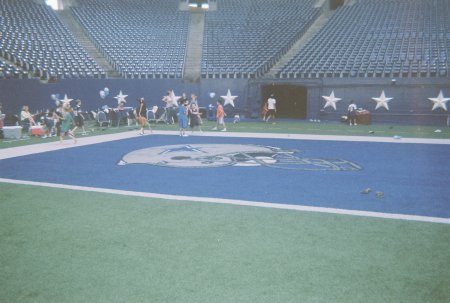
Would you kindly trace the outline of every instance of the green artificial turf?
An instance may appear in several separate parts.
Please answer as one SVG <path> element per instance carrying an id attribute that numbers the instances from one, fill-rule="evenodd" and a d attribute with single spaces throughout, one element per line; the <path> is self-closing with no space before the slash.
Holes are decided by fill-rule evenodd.
<path id="1" fill-rule="evenodd" d="M 238 123 L 227 122 L 227 132 L 275 133 L 296 134 L 328 135 L 351 136 L 388 137 L 398 136 L 408 138 L 425 138 L 450 139 L 450 127 L 422 126 L 403 125 L 389 124 L 380 124 L 349 126 L 347 124 L 335 122 L 323 122 L 319 123 L 302 120 L 280 120 L 273 124 L 253 119 Z M 86 121 L 87 136 L 92 136 L 122 132 L 138 132 L 138 127 L 134 126 L 106 127 L 101 127 L 96 126 L 94 121 Z M 4 139 L 0 140 L 0 149 L 59 140 L 60 139 L 55 137 L 49 138 L 43 138 L 31 136 L 24 134 L 23 138 L 18 140 L 10 139 Z M 168 130 L 177 131 L 179 125 L 151 124 L 152 128 L 156 130 Z M 215 122 L 204 120 L 202 127 L 204 131 L 209 131 L 215 126 Z M 81 138 L 85 137 L 78 129 L 77 137 Z"/>
<path id="2" fill-rule="evenodd" d="M 450 302 L 450 225 L 427 223 L 227 205 L 172 201 L 0 183 L 0 302 L 41 302 L 45 303 L 84 302 L 259 302 Z"/>

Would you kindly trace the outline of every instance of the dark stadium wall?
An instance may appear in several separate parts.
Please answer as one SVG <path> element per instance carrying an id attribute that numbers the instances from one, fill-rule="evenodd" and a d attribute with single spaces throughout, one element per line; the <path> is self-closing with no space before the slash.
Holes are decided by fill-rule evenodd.
<path id="1" fill-rule="evenodd" d="M 180 80 L 168 79 L 146 80 L 142 79 L 125 79 L 115 80 L 79 79 L 75 80 L 71 79 L 60 80 L 55 83 L 47 84 L 36 80 L 12 79 L 0 81 L 0 90 L 2 94 L 0 100 L 3 104 L 3 111 L 7 113 L 18 113 L 23 105 L 28 105 L 32 112 L 44 110 L 54 107 L 56 102 L 50 97 L 57 94 L 61 100 L 66 94 L 69 99 L 81 99 L 85 110 L 95 110 L 103 106 L 116 107 L 118 102 L 114 97 L 118 95 L 120 91 L 126 96 L 127 106 L 135 107 L 137 98 L 144 97 L 148 105 L 163 106 L 162 98 L 169 90 L 173 90 L 178 97 L 184 92 L 189 99 L 191 93 L 197 94 L 200 106 L 215 105 L 216 101 L 220 96 L 227 95 L 228 89 L 233 96 L 238 96 L 235 100 L 236 110 L 243 110 L 247 102 L 247 81 L 229 79 L 211 80 L 206 79 L 200 83 L 191 83 Z M 109 95 L 102 99 L 99 92 L 105 88 L 109 88 Z M 228 105 L 226 110 L 231 110 Z"/>
<path id="2" fill-rule="evenodd" d="M 216 100 L 221 96 L 227 95 L 229 89 L 232 96 L 236 96 L 234 108 L 227 104 L 226 111 L 230 114 L 238 113 L 247 117 L 258 117 L 262 103 L 270 92 L 270 86 L 274 85 L 278 93 L 284 100 L 294 99 L 302 101 L 306 98 L 305 110 L 307 114 L 293 117 L 286 113 L 289 108 L 280 113 L 280 118 L 310 119 L 320 119 L 326 121 L 339 121 L 342 115 L 346 114 L 348 104 L 351 100 L 355 101 L 358 107 L 370 111 L 373 123 L 401 123 L 431 125 L 446 125 L 449 112 L 439 108 L 433 111 L 433 103 L 427 98 L 436 98 L 441 89 L 445 97 L 450 97 L 450 83 L 447 78 L 425 78 L 409 79 L 401 78 L 393 83 L 391 79 L 381 78 L 361 79 L 341 78 L 337 79 L 316 79 L 274 80 L 252 79 L 203 79 L 199 82 L 193 83 L 170 79 L 156 79 L 152 80 L 136 79 L 122 79 L 118 80 L 96 79 L 60 80 L 53 84 L 44 84 L 37 80 L 13 79 L 0 81 L 0 100 L 3 104 L 3 113 L 18 113 L 23 105 L 29 105 L 32 112 L 54 107 L 55 101 L 50 97 L 57 93 L 61 100 L 66 93 L 69 99 L 81 99 L 85 110 L 95 110 L 105 105 L 114 108 L 117 104 L 115 97 L 120 91 L 127 96 L 127 105 L 135 107 L 137 97 L 144 97 L 148 105 L 163 106 L 162 97 L 172 88 L 178 96 L 185 92 L 189 98 L 191 93 L 197 94 L 200 106 L 206 107 L 210 104 L 215 105 Z M 386 97 L 393 98 L 389 103 L 389 111 L 384 108 L 375 109 L 376 103 L 372 98 L 379 97 L 384 89 Z M 329 96 L 333 90 L 336 97 L 343 99 L 336 103 L 336 110 L 330 107 L 324 108 L 325 102 L 323 96 Z M 109 90 L 109 95 L 102 99 L 100 93 L 106 86 Z M 303 95 L 298 98 L 295 94 Z"/>
<path id="3" fill-rule="evenodd" d="M 184 91 L 195 91 L 180 81 L 168 80 L 151 81 L 139 80 L 103 80 L 81 79 L 78 80 L 61 80 L 51 84 L 43 84 L 36 80 L 16 80 L 0 81 L 0 87 L 2 94 L 1 99 L 4 105 L 4 111 L 11 112 L 17 112 L 25 104 L 29 105 L 32 111 L 47 109 L 55 106 L 55 101 L 50 97 L 54 94 L 59 95 L 60 100 L 66 95 L 71 99 L 81 99 L 86 110 L 94 110 L 106 105 L 114 108 L 117 104 L 117 100 L 113 98 L 120 93 L 119 91 L 128 96 L 126 99 L 129 106 L 135 106 L 137 97 L 144 97 L 149 104 L 158 103 L 167 91 L 167 90 L 174 89 L 178 96 Z M 107 87 L 110 94 L 103 99 L 100 95 L 100 91 Z"/>
<path id="4" fill-rule="evenodd" d="M 237 96 L 234 101 L 235 108 L 228 106 L 224 109 L 230 114 L 235 112 L 239 112 L 245 115 L 251 111 L 252 102 L 255 100 L 249 96 L 248 89 L 248 80 L 224 79 L 202 79 L 198 85 L 199 87 L 199 105 L 206 107 L 210 104 L 215 105 L 217 100 L 222 96 L 227 95 L 229 89 L 232 96 Z"/>
<path id="5" fill-rule="evenodd" d="M 432 111 L 433 103 L 427 98 L 436 98 L 441 89 L 445 97 L 450 97 L 450 83 L 447 78 L 401 78 L 393 81 L 389 78 L 367 78 L 361 79 L 339 78 L 331 78 L 329 79 L 307 79 L 285 80 L 264 80 L 254 83 L 249 97 L 258 101 L 258 110 L 261 104 L 260 100 L 266 98 L 268 87 L 274 86 L 276 90 L 286 87 L 295 94 L 290 96 L 294 99 L 299 99 L 291 87 L 307 88 L 306 120 L 340 121 L 342 116 L 347 115 L 347 108 L 351 100 L 354 100 L 358 107 L 370 111 L 373 123 L 401 123 L 446 126 L 449 112 L 439 108 Z M 389 111 L 383 107 L 375 109 L 377 102 L 371 98 L 380 96 L 383 89 L 387 98 L 394 98 L 388 102 Z M 330 96 L 333 91 L 336 98 L 342 99 L 336 103 L 336 110 L 331 107 L 324 108 L 326 101 L 322 96 Z M 289 114 L 284 117 L 289 119 Z M 301 89 L 297 93 L 302 94 Z"/>
<path id="6" fill-rule="evenodd" d="M 347 113 L 347 108 L 351 100 L 354 100 L 358 107 L 367 110 L 371 113 L 372 122 L 420 124 L 425 125 L 446 125 L 449 112 L 440 108 L 432 111 L 433 103 L 427 98 L 434 98 L 438 96 L 440 89 L 447 98 L 450 94 L 450 84 L 447 78 L 418 78 L 414 79 L 408 78 L 401 78 L 394 81 L 388 78 L 370 78 L 368 79 L 357 79 L 353 80 L 345 79 L 328 79 L 324 81 L 323 85 L 319 90 L 319 94 L 316 98 L 316 102 L 320 104 L 320 108 L 318 116 L 326 120 L 339 120 L 339 118 Z M 336 111 L 330 107 L 324 109 L 325 101 L 321 96 L 329 96 L 333 90 L 336 97 L 342 99 L 336 103 Z M 383 107 L 375 109 L 377 102 L 371 98 L 379 98 L 383 90 L 387 98 L 394 98 L 388 102 L 389 111 Z"/>

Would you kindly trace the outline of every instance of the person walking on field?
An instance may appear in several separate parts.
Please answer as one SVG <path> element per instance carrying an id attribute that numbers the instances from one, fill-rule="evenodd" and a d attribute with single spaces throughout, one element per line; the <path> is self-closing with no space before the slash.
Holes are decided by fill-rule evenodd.
<path id="1" fill-rule="evenodd" d="M 67 135 L 71 138 L 73 139 L 73 143 L 76 144 L 77 142 L 76 138 L 71 130 L 72 125 L 74 124 L 74 120 L 72 114 L 72 108 L 71 108 L 69 103 L 64 103 L 62 110 L 63 110 L 62 114 L 60 130 L 60 144 L 64 143 L 63 142 L 64 137 Z"/>
<path id="2" fill-rule="evenodd" d="M 261 108 L 261 115 L 263 119 L 264 123 L 266 120 L 266 116 L 268 112 L 268 104 L 266 100 Z"/>
<path id="3" fill-rule="evenodd" d="M 275 122 L 276 104 L 276 99 L 275 99 L 273 94 L 271 94 L 267 101 L 267 117 L 264 122 L 268 122 L 271 117 L 273 120 L 273 125 Z"/>
<path id="4" fill-rule="evenodd" d="M 150 132 L 151 130 L 151 128 L 149 122 L 148 124 L 147 115 L 147 110 L 144 98 L 141 97 L 138 101 L 138 107 L 136 110 L 136 115 L 138 122 L 139 123 L 141 127 L 139 135 L 144 135 L 144 128 L 147 123 L 149 127 Z"/>
<path id="5" fill-rule="evenodd" d="M 356 122 L 356 115 L 357 107 L 354 102 L 353 99 L 348 107 L 348 117 L 349 125 L 357 125 Z"/>
<path id="6" fill-rule="evenodd" d="M 74 102 L 76 103 L 75 108 L 73 111 L 74 113 L 75 128 L 71 130 L 74 134 L 76 130 L 79 126 L 80 128 L 81 126 L 83 133 L 81 134 L 86 135 L 86 133 L 84 125 L 84 117 L 82 114 L 81 105 L 81 101 L 82 100 L 78 99 Z"/>
<path id="7" fill-rule="evenodd" d="M 201 120 L 201 116 L 199 110 L 199 109 L 196 103 L 191 103 L 188 108 L 189 125 L 191 128 L 192 132 L 193 132 L 195 127 L 198 127 L 198 129 L 201 133 L 202 132 L 201 125 L 202 124 Z"/>
<path id="8" fill-rule="evenodd" d="M 219 125 L 221 127 L 223 128 L 219 131 L 225 131 L 227 130 L 226 127 L 224 120 L 226 114 L 223 108 L 221 100 L 219 100 L 221 99 L 217 100 L 217 104 L 216 119 L 216 126 L 211 130 L 218 130 Z"/>
<path id="9" fill-rule="evenodd" d="M 180 136 L 186 137 L 187 136 L 188 136 L 185 132 L 188 125 L 188 107 L 187 109 L 188 104 L 188 100 L 186 99 L 181 101 L 178 108 L 179 110 L 178 115 L 178 119 L 180 132 Z"/>

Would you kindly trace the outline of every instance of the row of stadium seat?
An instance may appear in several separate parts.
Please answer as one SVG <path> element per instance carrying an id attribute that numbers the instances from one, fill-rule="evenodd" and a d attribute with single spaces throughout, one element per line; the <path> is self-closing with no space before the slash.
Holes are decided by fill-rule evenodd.
<path id="1" fill-rule="evenodd" d="M 0 0 L 0 10 L 1 14 L 0 23 L 1 32 L 0 47 L 2 57 L 34 75 L 46 79 L 51 76 L 62 75 L 66 77 L 91 77 L 95 74 L 101 74 L 102 70 L 75 39 L 72 34 L 61 21 L 56 14 L 49 6 L 31 1 Z"/>
<path id="2" fill-rule="evenodd" d="M 396 1 L 376 0 L 360 0 L 351 6 L 345 6 L 338 8 L 327 23 L 321 30 L 277 75 L 281 78 L 314 77 L 344 77 L 348 76 L 353 77 L 424 77 L 447 76 L 449 71 L 450 27 L 448 20 L 450 9 L 450 3 L 446 0 L 420 1 L 400 0 Z"/>
<path id="3" fill-rule="evenodd" d="M 363 77 L 444 77 L 449 75 L 450 37 L 450 4 L 448 0 L 354 0 L 336 10 L 324 26 L 276 75 L 280 78 Z M 187 36 L 189 24 L 189 12 L 178 10 L 179 0 L 135 0 L 131 1 L 115 0 L 77 0 L 77 6 L 71 8 L 74 15 L 94 44 L 117 72 L 125 78 L 182 78 L 187 45 Z M 320 8 L 315 8 L 316 0 L 247 0 L 227 0 L 218 2 L 218 10 L 205 12 L 205 23 L 200 70 L 202 78 L 257 78 L 267 73 L 305 32 L 321 13 Z M 2 78 L 23 78 L 33 75 L 46 79 L 50 77 L 65 78 L 105 78 L 106 74 L 86 52 L 50 7 L 31 1 L 0 0 L 0 56 L 14 64 L 18 71 L 6 70 Z"/>
<path id="4" fill-rule="evenodd" d="M 19 67 L 12 65 L 0 60 L 0 79 L 25 79 L 29 78 L 29 75 L 27 71 L 25 71 Z"/>
<path id="5" fill-rule="evenodd" d="M 138 0 L 131 2 L 112 0 L 107 3 L 95 0 L 78 0 L 79 6 L 72 8 L 74 14 L 94 44 L 109 62 L 124 78 L 156 78 L 164 75 L 172 77 L 181 78 L 184 67 L 184 62 L 189 21 L 189 13 L 178 11 L 178 1 Z"/>
<path id="6" fill-rule="evenodd" d="M 220 2 L 220 11 L 205 12 L 205 26 L 201 72 L 203 78 L 235 78 L 246 77 L 251 78 L 260 76 L 268 71 L 307 29 L 320 13 L 319 9 L 314 8 L 315 1 L 305 0 L 286 0 L 282 1 L 252 0 L 246 1 L 231 0 Z"/>

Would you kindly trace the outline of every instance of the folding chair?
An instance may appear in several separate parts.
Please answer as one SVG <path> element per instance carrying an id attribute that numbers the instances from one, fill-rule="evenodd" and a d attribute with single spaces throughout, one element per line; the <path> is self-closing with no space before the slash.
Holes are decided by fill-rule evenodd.
<path id="1" fill-rule="evenodd" d="M 101 127 L 105 124 L 107 125 L 105 126 L 110 126 L 111 122 L 107 117 L 105 112 L 103 111 L 99 111 L 96 116 L 97 118 L 97 122 L 100 127 Z"/>
<path id="2" fill-rule="evenodd" d="M 134 123 L 136 126 L 137 124 L 136 118 L 134 112 L 135 111 L 129 110 L 131 111 L 127 111 L 127 125 L 130 126 Z"/>
<path id="3" fill-rule="evenodd" d="M 158 123 L 163 122 L 161 123 L 166 123 L 167 117 L 167 110 L 165 107 L 164 110 L 162 114 L 157 118 L 155 122 Z M 155 118 L 156 116 L 156 111 L 155 113 Z"/>
<path id="4" fill-rule="evenodd" d="M 147 111 L 147 119 L 149 123 L 157 123 L 157 121 L 156 114 L 158 110 L 158 106 L 153 106 L 152 109 L 148 110 Z"/>

